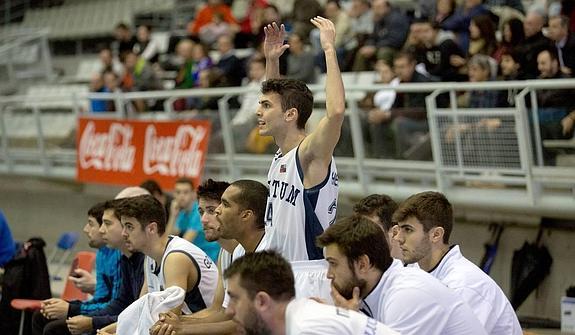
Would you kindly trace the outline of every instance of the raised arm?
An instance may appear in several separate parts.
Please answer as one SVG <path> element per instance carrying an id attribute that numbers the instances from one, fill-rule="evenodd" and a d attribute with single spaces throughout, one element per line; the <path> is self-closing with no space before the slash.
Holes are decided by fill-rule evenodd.
<path id="1" fill-rule="evenodd" d="M 280 78 L 279 67 L 279 57 L 289 48 L 289 44 L 284 44 L 286 32 L 285 31 L 285 27 L 282 23 L 279 27 L 275 22 L 264 27 L 265 38 L 264 43 L 264 53 L 266 60 L 266 79 L 276 79 Z"/>
<path id="2" fill-rule="evenodd" d="M 342 78 L 337 59 L 335 47 L 335 28 L 333 23 L 329 20 L 322 17 L 316 17 L 310 21 L 320 30 L 321 45 L 325 55 L 327 68 L 326 91 L 326 114 L 321 120 L 316 128 L 302 143 L 300 147 L 300 160 L 306 165 L 318 159 L 325 167 L 329 164 L 335 147 L 339 139 L 345 111 L 345 93 Z"/>

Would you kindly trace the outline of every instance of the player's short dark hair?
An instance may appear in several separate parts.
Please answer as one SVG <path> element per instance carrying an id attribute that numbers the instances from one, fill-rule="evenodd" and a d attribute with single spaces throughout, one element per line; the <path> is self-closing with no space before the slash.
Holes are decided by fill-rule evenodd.
<path id="1" fill-rule="evenodd" d="M 146 189 L 149 193 L 153 195 L 156 194 L 163 195 L 164 193 L 162 189 L 158 183 L 154 180 L 153 179 L 149 179 L 142 182 L 139 186 L 142 188 Z"/>
<path id="2" fill-rule="evenodd" d="M 376 215 L 383 226 L 383 227 L 386 232 L 390 230 L 393 226 L 392 216 L 398 206 L 396 202 L 387 195 L 383 194 L 372 194 L 360 200 L 354 205 L 353 210 L 355 214 L 371 216 L 372 215 Z"/>
<path id="3" fill-rule="evenodd" d="M 250 253 L 235 260 L 224 272 L 224 278 L 228 279 L 235 276 L 239 276 L 239 282 L 242 288 L 246 290 L 250 299 L 254 299 L 258 292 L 265 292 L 275 300 L 282 301 L 289 301 L 295 297 L 295 282 L 290 263 L 275 251 L 267 250 L 259 252 Z"/>
<path id="4" fill-rule="evenodd" d="M 354 215 L 349 217 L 341 219 L 326 229 L 317 239 L 318 246 L 323 247 L 333 244 L 337 245 L 341 253 L 347 257 L 350 266 L 363 255 L 367 255 L 371 263 L 378 269 L 384 272 L 388 269 L 393 260 L 390 255 L 390 252 L 384 232 L 379 225 L 360 215 Z"/>
<path id="5" fill-rule="evenodd" d="M 102 217 L 103 215 L 105 202 L 101 202 L 92 206 L 87 212 L 88 216 L 95 218 L 97 222 L 101 227 L 102 223 Z"/>
<path id="6" fill-rule="evenodd" d="M 251 210 L 254 214 L 256 218 L 256 227 L 262 230 L 265 226 L 265 213 L 267 204 L 268 188 L 263 184 L 257 181 L 244 179 L 233 182 L 230 186 L 237 187 L 240 191 L 238 197 L 233 199 L 243 210 Z"/>
<path id="7" fill-rule="evenodd" d="M 446 197 L 442 193 L 431 191 L 426 191 L 411 196 L 400 204 L 393 216 L 393 222 L 402 222 L 412 217 L 416 218 L 423 226 L 424 231 L 426 232 L 435 227 L 441 227 L 444 229 L 443 242 L 448 244 L 453 225 L 453 210 L 452 206 Z"/>
<path id="8" fill-rule="evenodd" d="M 304 82 L 300 80 L 290 79 L 270 79 L 263 82 L 261 91 L 263 94 L 272 93 L 276 93 L 280 95 L 281 102 L 281 106 L 284 111 L 293 108 L 297 109 L 298 113 L 297 126 L 300 129 L 304 129 L 307 121 L 312 113 L 313 105 L 313 94 Z"/>
<path id="9" fill-rule="evenodd" d="M 164 234 L 166 227 L 166 214 L 164 206 L 155 198 L 151 195 L 140 195 L 140 196 L 118 199 L 119 201 L 116 207 L 116 215 L 119 217 L 128 217 L 136 219 L 142 226 L 142 229 L 149 225 L 150 223 L 155 222 L 158 228 L 158 233 L 160 236 Z"/>
<path id="10" fill-rule="evenodd" d="M 224 192 L 230 184 L 225 181 L 216 181 L 212 179 L 208 179 L 198 186 L 197 194 L 198 198 L 216 201 L 220 202 L 221 197 Z"/>

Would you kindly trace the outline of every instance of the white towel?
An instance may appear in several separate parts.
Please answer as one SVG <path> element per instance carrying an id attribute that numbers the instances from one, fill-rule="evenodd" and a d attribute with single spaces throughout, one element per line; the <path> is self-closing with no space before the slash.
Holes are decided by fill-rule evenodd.
<path id="1" fill-rule="evenodd" d="M 129 306 L 118 316 L 117 329 L 116 333 L 119 335 L 149 335 L 149 330 L 159 318 L 159 313 L 164 313 L 179 306 L 184 303 L 185 291 L 180 287 L 176 286 L 172 286 L 163 291 L 149 293 L 141 297 Z"/>

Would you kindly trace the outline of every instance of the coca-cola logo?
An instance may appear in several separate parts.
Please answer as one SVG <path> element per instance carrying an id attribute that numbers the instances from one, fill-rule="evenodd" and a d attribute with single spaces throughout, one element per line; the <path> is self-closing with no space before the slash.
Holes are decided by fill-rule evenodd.
<path id="1" fill-rule="evenodd" d="M 80 165 L 82 169 L 87 169 L 91 168 L 104 171 L 129 172 L 133 170 L 135 159 L 136 148 L 132 145 L 133 129 L 132 125 L 117 123 L 112 123 L 107 132 L 97 133 L 95 123 L 93 122 L 88 122 L 82 134 L 78 151 Z"/>
<path id="2" fill-rule="evenodd" d="M 145 134 L 145 143 L 143 163 L 144 173 L 149 175 L 156 173 L 165 176 L 178 176 L 195 177 L 199 175 L 201 171 L 201 165 L 203 154 L 199 147 L 203 140 L 207 134 L 207 128 L 200 126 L 180 125 L 177 130 L 175 136 L 158 136 L 155 125 L 148 125 Z"/>

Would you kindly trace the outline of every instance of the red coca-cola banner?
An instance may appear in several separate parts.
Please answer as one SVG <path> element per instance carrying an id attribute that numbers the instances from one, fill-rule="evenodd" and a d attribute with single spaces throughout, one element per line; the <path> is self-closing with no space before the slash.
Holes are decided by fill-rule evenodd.
<path id="1" fill-rule="evenodd" d="M 164 188 L 172 189 L 176 178 L 187 177 L 193 180 L 196 186 L 200 182 L 211 129 L 211 122 L 195 120 L 172 122 L 156 121 L 152 122 L 144 121 L 119 120 L 81 117 L 78 122 L 77 145 L 77 181 L 121 185 L 137 185 L 146 179 L 153 178 Z"/>

